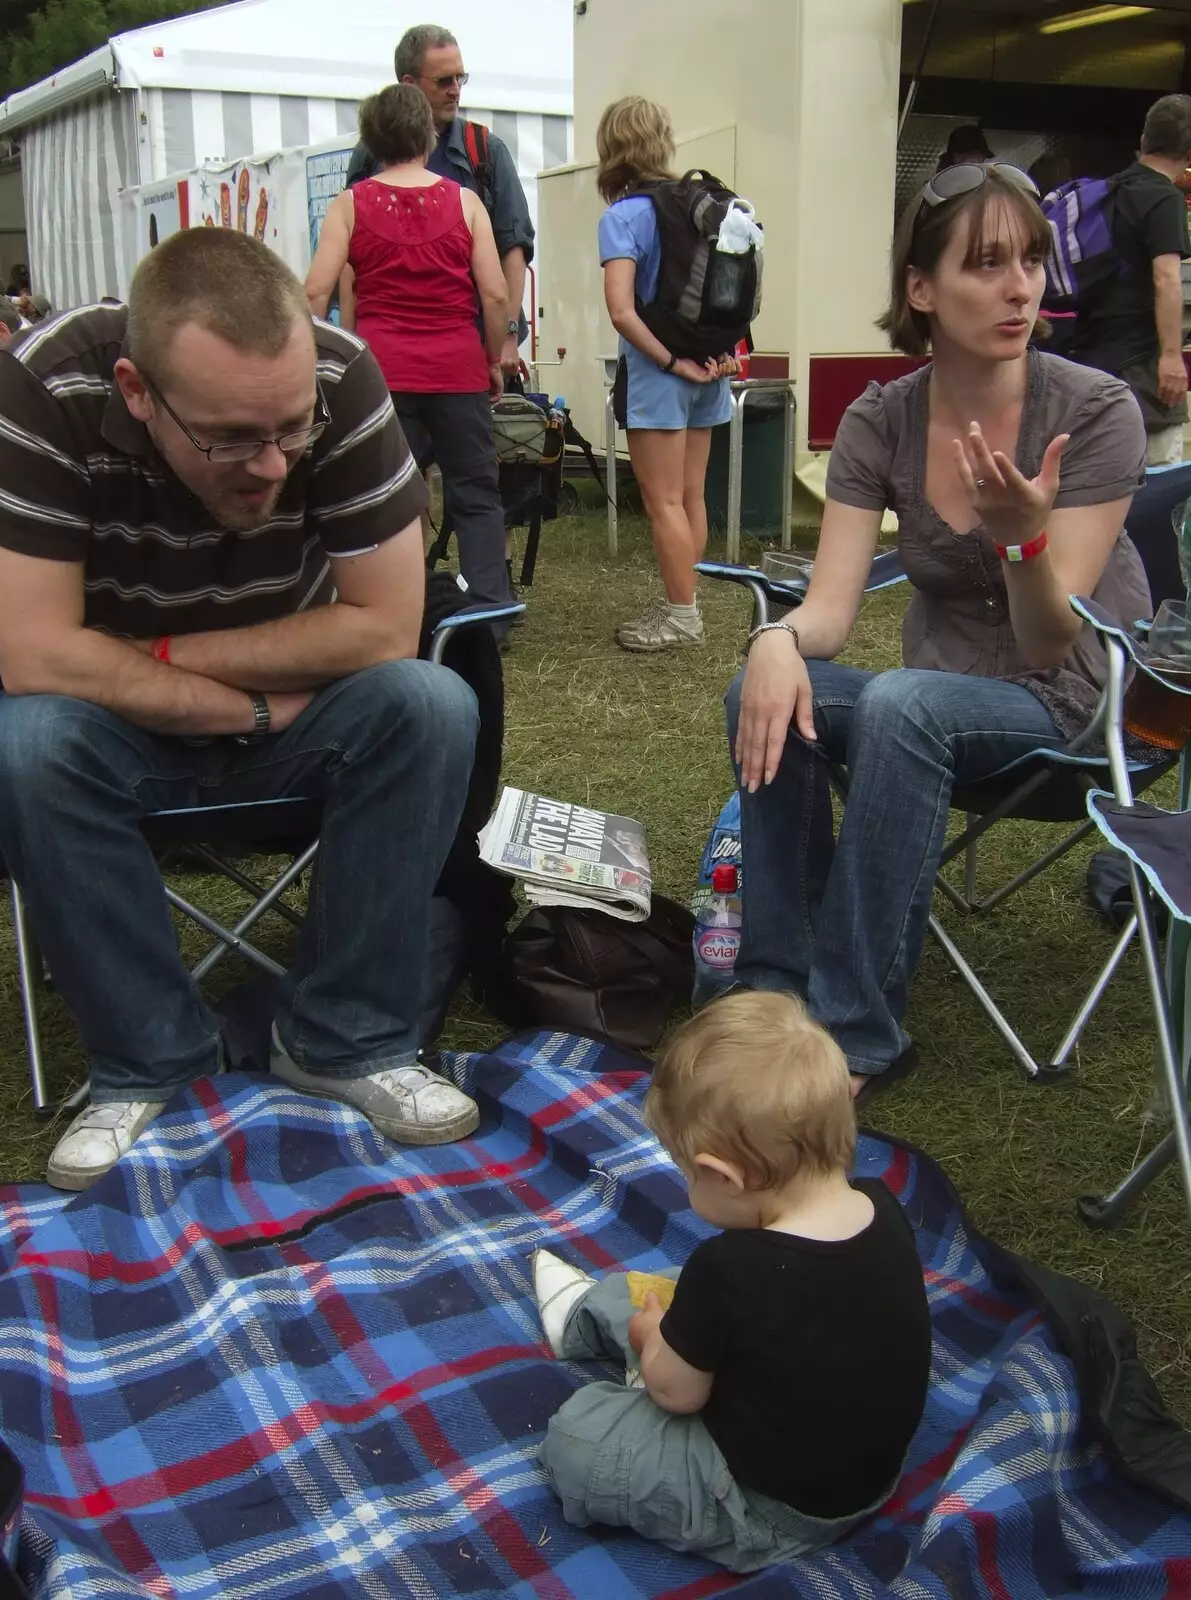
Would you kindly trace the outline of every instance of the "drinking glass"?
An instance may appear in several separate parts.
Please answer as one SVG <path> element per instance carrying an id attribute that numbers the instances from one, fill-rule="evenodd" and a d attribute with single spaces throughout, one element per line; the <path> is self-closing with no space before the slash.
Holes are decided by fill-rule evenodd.
<path id="1" fill-rule="evenodd" d="M 1149 671 L 1135 670 L 1125 700 L 1123 715 L 1125 729 L 1159 748 L 1179 751 L 1191 740 L 1191 693 L 1178 693 L 1177 689 L 1191 690 L 1191 622 L 1188 618 L 1186 602 L 1166 600 L 1162 603 L 1138 652 Z"/>

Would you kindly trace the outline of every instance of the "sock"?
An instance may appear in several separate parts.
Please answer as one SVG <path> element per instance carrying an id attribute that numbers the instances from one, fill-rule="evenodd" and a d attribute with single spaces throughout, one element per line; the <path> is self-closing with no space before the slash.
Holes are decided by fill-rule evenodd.
<path id="1" fill-rule="evenodd" d="M 667 601 L 667 607 L 670 617 L 681 626 L 688 629 L 693 629 L 701 619 L 697 601 L 687 605 L 679 604 Z"/>

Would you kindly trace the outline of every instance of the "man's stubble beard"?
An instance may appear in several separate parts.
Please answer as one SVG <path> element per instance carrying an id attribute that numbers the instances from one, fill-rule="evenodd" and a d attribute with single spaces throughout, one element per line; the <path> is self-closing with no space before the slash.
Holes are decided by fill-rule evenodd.
<path id="1" fill-rule="evenodd" d="M 246 533 L 256 531 L 268 523 L 274 517 L 284 487 L 283 483 L 276 486 L 268 500 L 260 508 L 249 508 L 238 502 L 234 492 L 230 491 L 216 500 L 200 496 L 202 502 L 222 530 L 234 533 Z"/>

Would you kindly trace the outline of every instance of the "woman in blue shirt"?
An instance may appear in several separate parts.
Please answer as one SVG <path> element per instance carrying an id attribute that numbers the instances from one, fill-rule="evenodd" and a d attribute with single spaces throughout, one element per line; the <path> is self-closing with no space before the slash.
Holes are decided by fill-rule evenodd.
<path id="1" fill-rule="evenodd" d="M 729 378 L 738 368 L 732 353 L 706 363 L 678 357 L 647 329 L 636 308 L 654 301 L 662 258 L 655 211 L 649 195 L 634 192 L 643 181 L 672 179 L 675 147 L 669 116 L 663 108 L 637 95 L 615 102 L 604 111 L 597 131 L 598 189 L 609 205 L 599 224 L 599 243 L 608 313 L 619 334 L 620 383 L 625 385 L 624 417 L 630 458 L 650 522 L 664 594 L 642 617 L 618 628 L 617 641 L 628 651 L 653 652 L 706 642 L 697 602 L 694 564 L 702 558 L 708 539 L 704 487 L 712 427 L 730 420 Z"/>

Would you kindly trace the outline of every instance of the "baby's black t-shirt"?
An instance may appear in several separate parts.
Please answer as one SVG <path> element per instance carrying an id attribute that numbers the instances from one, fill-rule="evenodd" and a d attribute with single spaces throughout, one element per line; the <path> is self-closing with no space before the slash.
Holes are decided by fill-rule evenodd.
<path id="1" fill-rule="evenodd" d="M 816 1517 L 837 1518 L 863 1510 L 892 1487 L 924 1409 L 930 1368 L 931 1330 L 924 1281 L 912 1231 L 897 1201 L 881 1181 L 857 1179 L 853 1186 L 873 1199 L 874 1218 L 864 1231 L 845 1241 L 820 1241 L 766 1229 L 729 1230 L 700 1244 L 684 1266 L 660 1330 L 669 1347 L 691 1365 L 716 1377 L 702 1417 L 738 1483 Z"/>

